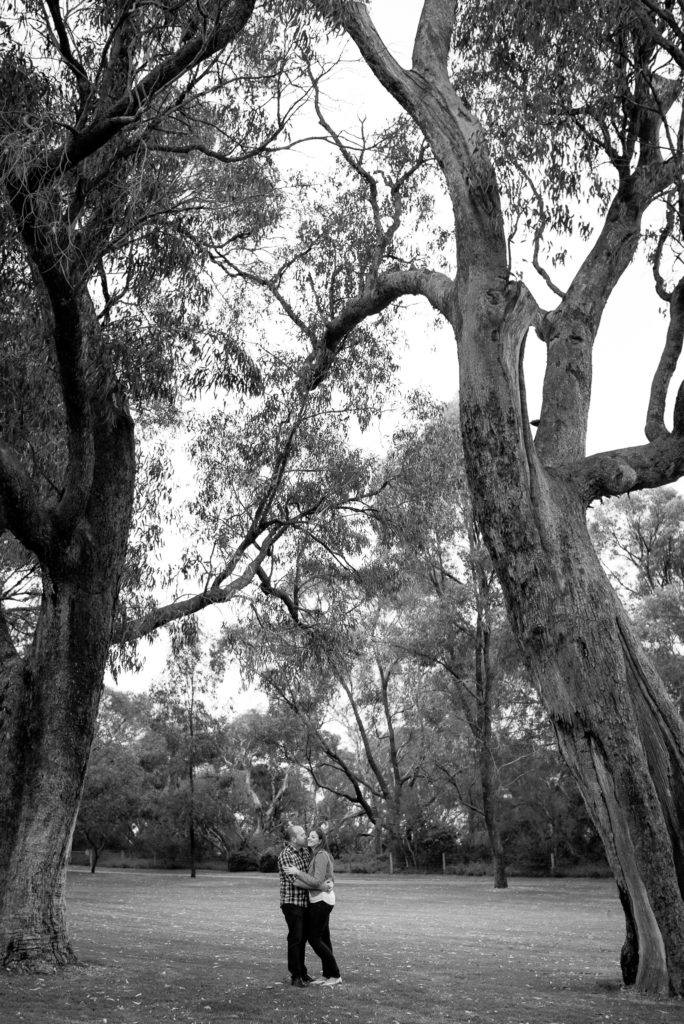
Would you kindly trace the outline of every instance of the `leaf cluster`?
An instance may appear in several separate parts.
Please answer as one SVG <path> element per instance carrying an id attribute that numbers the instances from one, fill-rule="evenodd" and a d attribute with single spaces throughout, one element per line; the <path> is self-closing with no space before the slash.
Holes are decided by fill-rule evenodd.
<path id="1" fill-rule="evenodd" d="M 603 211 L 618 182 L 633 166 L 645 141 L 642 133 L 644 113 L 661 110 L 658 85 L 661 76 L 673 76 L 670 59 L 656 44 L 637 5 L 629 0 L 547 4 L 537 0 L 490 0 L 484 3 L 459 4 L 455 27 L 452 75 L 456 87 L 465 94 L 483 124 L 514 218 L 522 218 L 530 235 L 548 229 L 560 235 L 576 231 L 586 237 L 591 225 L 581 205 L 587 202 Z"/>

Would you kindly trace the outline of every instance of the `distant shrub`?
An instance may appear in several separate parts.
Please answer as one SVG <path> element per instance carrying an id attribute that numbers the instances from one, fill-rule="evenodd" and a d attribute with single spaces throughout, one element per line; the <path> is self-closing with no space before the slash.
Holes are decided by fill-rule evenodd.
<path id="1" fill-rule="evenodd" d="M 264 851 L 259 858 L 258 867 L 259 871 L 266 873 L 276 872 L 278 868 L 278 856 L 276 852 L 270 849 Z"/>
<path id="2" fill-rule="evenodd" d="M 351 865 L 351 873 L 356 874 L 366 874 L 387 873 L 389 870 L 389 863 L 388 858 L 384 857 L 375 858 L 352 860 Z"/>
<path id="3" fill-rule="evenodd" d="M 240 850 L 230 854 L 228 858 L 228 870 L 235 872 L 260 870 L 260 865 L 258 856 L 253 850 Z"/>
<path id="4" fill-rule="evenodd" d="M 581 878 L 608 878 L 612 876 L 611 870 L 606 861 L 595 863 L 581 863 L 570 865 L 561 865 L 555 874 L 560 877 Z"/>
<path id="5" fill-rule="evenodd" d="M 492 870 L 491 865 L 488 861 L 482 860 L 472 860 L 474 861 L 464 862 L 453 864 L 448 864 L 446 868 L 446 873 L 461 876 L 486 876 L 490 874 Z"/>

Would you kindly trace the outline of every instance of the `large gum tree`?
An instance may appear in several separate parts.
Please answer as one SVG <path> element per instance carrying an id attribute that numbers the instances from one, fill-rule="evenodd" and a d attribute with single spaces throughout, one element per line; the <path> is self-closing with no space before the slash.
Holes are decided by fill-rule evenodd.
<path id="1" fill-rule="evenodd" d="M 168 609 L 149 622 L 123 624 L 117 614 L 136 487 L 136 449 L 130 399 L 158 404 L 171 387 L 183 340 L 198 342 L 198 329 L 183 307 L 201 308 L 203 288 L 192 241 L 208 228 L 201 170 L 191 180 L 182 171 L 189 154 L 207 151 L 221 163 L 225 193 L 242 196 L 241 204 L 222 203 L 210 226 L 214 238 L 251 230 L 270 175 L 254 166 L 241 180 L 240 159 L 249 156 L 249 143 L 266 148 L 282 126 L 255 115 L 245 122 L 229 100 L 236 86 L 267 76 L 265 90 L 274 95 L 279 66 L 262 62 L 249 76 L 250 48 L 231 50 L 254 14 L 254 0 L 220 0 L 208 8 L 192 3 L 138 5 L 125 1 L 64 9 L 58 4 L 8 4 L 0 30 L 0 156 L 3 283 L 0 296 L 0 535 L 16 539 L 43 581 L 34 634 L 29 645 L 18 645 L 0 599 L 0 962 L 7 966 L 59 965 L 76 961 L 67 931 L 64 892 L 66 866 L 112 638 L 140 635 L 165 621 L 227 597 L 241 583 L 237 556 L 189 608 Z M 268 543 L 256 552 L 252 544 L 263 528 L 258 515 L 239 557 L 251 551 L 251 573 L 267 553 Z M 258 204 L 247 196 L 249 176 L 263 194 Z M 260 39 L 260 60 L 271 49 Z"/>
<path id="2" fill-rule="evenodd" d="M 592 349 L 606 304 L 640 246 L 646 212 L 664 197 L 669 209 L 655 259 L 676 241 L 680 213 L 682 141 L 679 123 L 682 12 L 679 4 L 611 2 L 480 4 L 427 0 L 421 6 L 410 68 L 401 67 L 377 32 L 367 4 L 339 2 L 335 7 L 337 22 L 352 38 L 369 68 L 422 131 L 441 169 L 451 201 L 457 268 L 454 276 L 414 265 L 392 278 L 392 266 L 372 284 L 390 302 L 403 292 L 424 295 L 452 326 L 458 348 L 461 428 L 467 475 L 477 519 L 503 589 L 512 626 L 605 847 L 627 920 L 621 967 L 626 983 L 646 995 L 684 995 L 684 725 L 600 566 L 586 530 L 586 509 L 596 499 L 673 482 L 684 473 L 684 405 L 678 396 L 671 430 L 665 423 L 665 400 L 682 342 L 682 285 L 667 293 L 671 316 L 664 351 L 652 387 L 644 445 L 587 456 L 586 442 L 592 380 Z M 552 310 L 543 309 L 511 270 L 502 196 L 515 180 L 523 192 L 530 221 L 536 266 L 544 227 L 567 226 L 573 202 L 581 203 L 583 184 L 598 197 L 601 220 L 572 279 Z M 523 352 L 530 331 L 547 346 L 539 429 L 533 435 L 526 405 Z M 592 163 L 599 160 L 611 170 L 601 181 L 592 176 Z M 330 332 L 326 339 L 332 355 L 339 340 Z"/>
<path id="3" fill-rule="evenodd" d="M 312 333 L 298 353 L 261 355 L 258 366 L 242 341 L 246 321 L 259 316 L 239 299 L 222 307 L 214 285 L 219 273 L 222 294 L 236 252 L 255 249 L 283 212 L 272 152 L 292 145 L 291 120 L 312 87 L 295 54 L 310 43 L 283 5 L 267 0 L 183 0 L 145 4 L 91 0 L 77 6 L 12 0 L 0 25 L 0 530 L 0 556 L 30 567 L 40 579 L 40 604 L 26 622 L 33 635 L 19 639 L 9 595 L 0 588 L 0 964 L 38 970 L 77 962 L 67 928 L 65 884 L 69 852 L 111 644 L 133 642 L 169 623 L 230 600 L 253 580 L 266 581 L 275 546 L 287 531 L 334 515 L 335 502 L 363 504 L 368 476 L 337 434 L 323 446 L 313 427 L 327 417 L 327 375 L 345 368 L 345 358 L 329 360 Z M 261 407 L 206 418 L 211 431 L 195 444 L 196 517 L 204 534 L 180 566 L 192 576 L 191 593 L 163 605 L 132 591 L 150 577 L 145 555 L 161 529 L 154 510 L 165 487 L 164 462 L 135 442 L 134 417 L 145 425 L 174 421 L 176 396 L 214 388 L 260 391 Z M 384 295 L 364 295 L 344 308 L 325 336 L 338 345 L 369 311 L 387 304 Z M 356 402 L 367 387 L 363 358 L 355 358 L 344 379 Z M 137 505 L 151 511 L 151 520 L 131 526 Z"/>

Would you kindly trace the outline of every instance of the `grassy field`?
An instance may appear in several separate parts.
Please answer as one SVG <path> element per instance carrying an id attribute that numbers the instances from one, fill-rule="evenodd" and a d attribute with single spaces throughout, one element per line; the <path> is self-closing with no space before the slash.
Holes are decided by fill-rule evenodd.
<path id="1" fill-rule="evenodd" d="M 493 891 L 490 878 L 342 876 L 331 928 L 344 983 L 337 988 L 292 989 L 285 968 L 285 924 L 278 908 L 277 875 L 204 874 L 193 880 L 183 874 L 106 870 L 92 876 L 85 870 L 70 871 L 68 889 L 72 938 L 84 965 L 53 975 L 0 975 L 0 1022 L 30 1024 L 220 1024 L 237 1020 L 257 1024 L 485 1024 L 651 1024 L 684 1022 L 684 1002 L 637 1001 L 621 991 L 618 962 L 624 922 L 613 883 L 601 880 L 514 880 L 509 891 Z M 308 951 L 309 973 L 319 973 L 318 959 Z"/>

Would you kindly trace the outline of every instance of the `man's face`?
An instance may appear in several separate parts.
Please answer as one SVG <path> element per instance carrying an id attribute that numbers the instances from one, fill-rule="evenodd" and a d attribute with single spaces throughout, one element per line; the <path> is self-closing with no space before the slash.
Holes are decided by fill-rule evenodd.
<path id="1" fill-rule="evenodd" d="M 292 830 L 292 836 L 291 841 L 293 846 L 298 847 L 303 847 L 307 845 L 307 839 L 305 831 L 302 826 L 295 826 Z"/>

